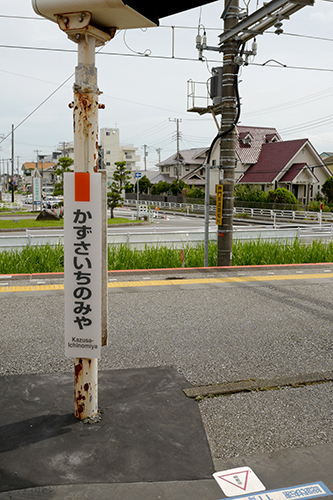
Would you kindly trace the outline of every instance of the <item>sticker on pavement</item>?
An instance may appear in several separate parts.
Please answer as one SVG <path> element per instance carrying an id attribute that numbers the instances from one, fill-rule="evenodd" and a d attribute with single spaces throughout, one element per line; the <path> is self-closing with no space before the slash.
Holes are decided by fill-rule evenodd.
<path id="1" fill-rule="evenodd" d="M 331 491 L 325 486 L 325 484 L 320 481 L 319 482 L 300 485 L 262 492 L 249 494 L 245 495 L 239 495 L 234 497 L 235 500 L 281 500 L 308 499 L 325 496 L 332 495 Z"/>
<path id="2" fill-rule="evenodd" d="M 265 490 L 266 489 L 259 479 L 255 474 L 250 467 L 245 466 L 242 467 L 214 473 L 213 476 L 221 488 L 224 494 L 228 497 L 238 496 L 246 494 Z"/>

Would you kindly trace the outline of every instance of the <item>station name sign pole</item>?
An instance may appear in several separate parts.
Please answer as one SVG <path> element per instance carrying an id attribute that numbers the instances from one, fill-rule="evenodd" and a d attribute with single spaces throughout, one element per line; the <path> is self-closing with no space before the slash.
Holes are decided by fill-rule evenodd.
<path id="1" fill-rule="evenodd" d="M 176 4 L 159 4 L 157 9 L 155 3 L 113 0 L 32 0 L 32 6 L 37 14 L 57 23 L 72 41 L 78 44 L 78 64 L 75 70 L 74 100 L 69 106 L 73 108 L 74 128 L 74 172 L 64 176 L 65 202 L 65 354 L 75 358 L 75 415 L 80 419 L 94 417 L 98 412 L 98 359 L 101 353 L 101 346 L 106 345 L 107 321 L 107 228 L 106 205 L 106 173 L 98 170 L 98 97 L 100 93 L 97 84 L 97 70 L 95 66 L 95 51 L 97 46 L 102 46 L 114 36 L 117 29 L 143 28 L 157 26 L 159 17 L 164 17 L 213 1 L 211 0 L 181 0 Z"/>

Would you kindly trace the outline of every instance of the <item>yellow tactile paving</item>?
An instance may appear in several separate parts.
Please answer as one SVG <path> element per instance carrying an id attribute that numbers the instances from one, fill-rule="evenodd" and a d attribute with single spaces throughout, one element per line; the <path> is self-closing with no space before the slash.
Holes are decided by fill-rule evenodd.
<path id="1" fill-rule="evenodd" d="M 20 292 L 33 291 L 33 286 L 10 286 L 8 291 L 11 292 Z"/>
<path id="2" fill-rule="evenodd" d="M 108 288 L 117 288 L 119 287 L 119 283 L 115 282 L 108 282 Z"/>
<path id="3" fill-rule="evenodd" d="M 333 278 L 333 273 L 314 273 L 312 274 L 297 274 L 277 275 L 273 274 L 254 276 L 235 276 L 215 278 L 202 278 L 180 279 L 151 280 L 133 281 L 120 281 L 108 282 L 108 288 L 116 288 L 147 287 L 164 286 L 168 285 L 170 286 L 198 284 L 229 283 L 263 282 L 272 281 L 295 280 L 322 279 Z M 45 285 L 23 286 L 0 286 L 0 292 L 16 292 L 41 291 L 64 290 L 64 284 L 60 284 L 58 285 Z"/>
<path id="4" fill-rule="evenodd" d="M 58 285 L 37 285 L 33 287 L 34 289 L 34 291 L 42 291 L 55 290 L 59 290 Z"/>
<path id="5" fill-rule="evenodd" d="M 152 286 L 158 286 L 171 285 L 170 280 L 153 280 L 148 283 Z"/>

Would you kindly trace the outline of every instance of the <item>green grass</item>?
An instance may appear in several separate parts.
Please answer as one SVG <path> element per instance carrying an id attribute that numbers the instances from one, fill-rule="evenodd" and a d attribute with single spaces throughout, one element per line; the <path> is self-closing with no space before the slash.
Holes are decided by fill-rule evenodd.
<path id="1" fill-rule="evenodd" d="M 23 229 L 32 228 L 55 227 L 63 227 L 63 219 L 58 220 L 44 221 L 37 221 L 34 219 L 20 219 L 18 215 L 13 213 L 13 219 L 5 220 L 0 220 L 0 229 Z M 115 224 L 132 223 L 132 222 L 136 223 L 138 221 L 133 221 L 129 219 L 123 218 L 115 218 L 111 219 L 108 219 L 108 224 L 111 225 Z"/>
<path id="2" fill-rule="evenodd" d="M 308 245 L 297 242 L 289 243 L 257 241 L 247 241 L 243 242 L 234 242 L 233 247 L 233 266 L 260 265 L 297 264 L 306 263 L 333 262 L 333 242 L 325 243 L 314 241 Z M 54 246 L 46 245 L 44 246 L 27 246 L 20 250 L 5 250 L 0 253 L 0 274 L 8 274 L 58 272 L 63 272 L 64 266 L 63 245 Z M 108 246 L 108 270 L 150 269 L 169 268 L 178 268 L 182 266 L 180 255 L 180 249 L 163 246 L 146 246 L 144 250 L 138 250 L 125 244 Z M 185 267 L 203 267 L 204 255 L 204 247 L 202 243 L 194 247 L 189 246 L 185 247 Z M 212 242 L 209 247 L 208 263 L 210 267 L 216 266 L 217 244 Z"/>
<path id="3" fill-rule="evenodd" d="M 48 244 L 44 246 L 27 246 L 20 250 L 5 250 L 0 253 L 0 274 L 25 274 L 53 272 L 62 272 L 64 269 L 64 260 L 63 245 L 52 246 Z"/>
<path id="4" fill-rule="evenodd" d="M 46 221 L 37 221 L 33 219 L 20 219 L 14 216 L 15 219 L 19 219 L 15 222 L 13 219 L 7 220 L 0 220 L 0 229 L 21 229 L 32 228 L 53 227 L 63 227 L 63 219 L 58 220 Z"/>

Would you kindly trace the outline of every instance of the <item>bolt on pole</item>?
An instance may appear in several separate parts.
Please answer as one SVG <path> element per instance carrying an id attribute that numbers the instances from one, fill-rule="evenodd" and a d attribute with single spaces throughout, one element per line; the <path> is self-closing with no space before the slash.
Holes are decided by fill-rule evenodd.
<path id="1" fill-rule="evenodd" d="M 237 113 L 237 109 L 235 87 L 235 80 L 237 73 L 237 64 L 233 61 L 238 51 L 238 42 L 233 39 L 226 41 L 223 47 L 223 65 L 222 88 L 222 101 L 221 130 L 222 136 L 220 142 L 220 179 L 219 183 L 223 185 L 223 200 L 222 225 L 218 225 L 217 266 L 231 266 L 232 262 L 233 215 L 236 156 L 235 151 L 237 134 L 235 127 L 232 127 L 236 120 Z M 224 25 L 224 30 L 227 31 L 237 24 L 238 4 L 238 0 L 232 0 L 230 5 L 230 1 L 226 0 L 226 8 L 228 5 L 228 11 L 225 18 Z M 228 133 L 224 134 L 229 128 L 233 128 Z"/>

